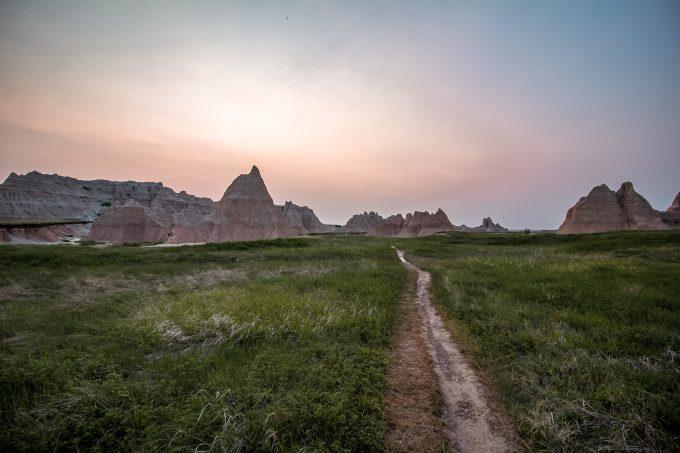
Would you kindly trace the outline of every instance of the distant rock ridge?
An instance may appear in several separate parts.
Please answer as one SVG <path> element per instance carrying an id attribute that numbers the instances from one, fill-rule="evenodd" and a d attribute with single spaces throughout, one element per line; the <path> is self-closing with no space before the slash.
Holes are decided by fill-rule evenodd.
<path id="1" fill-rule="evenodd" d="M 367 213 L 365 210 L 363 214 L 356 214 L 351 217 L 341 229 L 342 232 L 351 233 L 367 233 L 371 234 L 375 231 L 376 226 L 384 222 L 385 219 L 377 213 L 372 211 Z M 402 224 L 403 222 L 403 216 L 402 218 Z"/>
<path id="2" fill-rule="evenodd" d="M 305 234 L 309 234 L 332 233 L 338 230 L 337 226 L 323 224 L 318 218 L 312 209 L 306 206 L 299 206 L 287 200 L 284 205 L 280 207 L 289 224 L 295 228 L 299 228 Z"/>
<path id="3" fill-rule="evenodd" d="M 443 210 L 439 209 L 434 213 L 416 211 L 408 214 L 404 217 L 400 214 L 390 216 L 385 219 L 377 213 L 373 211 L 355 215 L 349 219 L 345 225 L 341 227 L 340 232 L 351 233 L 363 233 L 374 236 L 389 236 L 410 237 L 425 236 L 437 233 L 448 232 L 453 231 L 453 226 L 446 215 Z"/>
<path id="4" fill-rule="evenodd" d="M 482 220 L 482 225 L 475 227 L 467 227 L 466 225 L 462 225 L 458 227 L 454 227 L 455 231 L 470 232 L 496 233 L 509 232 L 509 230 L 498 223 L 494 223 L 490 217 L 487 217 Z"/>
<path id="5" fill-rule="evenodd" d="M 680 212 L 674 206 L 678 203 L 678 196 L 667 211 L 661 212 L 654 210 L 645 198 L 635 191 L 632 183 L 624 182 L 616 193 L 604 184 L 594 187 L 586 197 L 582 197 L 567 213 L 564 221 L 558 230 L 557 234 L 569 234 L 590 233 L 623 230 L 666 230 L 680 227 Z"/>

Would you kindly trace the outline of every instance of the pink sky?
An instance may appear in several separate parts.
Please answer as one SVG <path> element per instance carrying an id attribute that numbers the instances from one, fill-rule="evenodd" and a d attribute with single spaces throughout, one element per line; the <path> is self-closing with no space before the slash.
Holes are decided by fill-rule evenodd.
<path id="1" fill-rule="evenodd" d="M 312 207 L 324 222 L 343 223 L 354 213 L 375 209 L 382 214 L 443 208 L 455 224 L 478 225 L 484 215 L 512 228 L 556 228 L 568 207 L 602 181 L 614 188 L 627 179 L 658 209 L 665 209 L 678 190 L 680 97 L 677 88 L 680 72 L 678 38 L 679 15 L 666 17 L 664 8 L 642 14 L 631 5 L 591 19 L 592 10 L 566 4 L 522 15 L 511 9 L 476 7 L 365 7 L 330 3 L 325 8 L 311 8 L 305 2 L 289 8 L 201 3 L 192 8 L 183 2 L 163 4 L 126 2 L 70 10 L 44 1 L 26 5 L 10 2 L 0 7 L 0 176 L 34 170 L 88 179 L 161 181 L 173 189 L 218 199 L 232 179 L 257 164 L 277 204 L 287 200 Z M 639 37 L 627 33 L 642 24 L 647 27 Z"/>

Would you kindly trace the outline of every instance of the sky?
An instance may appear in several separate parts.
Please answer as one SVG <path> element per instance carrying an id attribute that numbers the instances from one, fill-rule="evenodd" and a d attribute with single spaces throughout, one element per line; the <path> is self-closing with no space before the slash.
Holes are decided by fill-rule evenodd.
<path id="1" fill-rule="evenodd" d="M 675 0 L 455 1 L 137 1 L 0 0 L 0 179 L 34 170 L 86 179 L 160 181 L 171 188 L 218 200 L 233 178 L 257 164 L 275 201 L 309 205 L 325 223 L 343 224 L 355 213 L 373 210 L 385 215 L 443 208 L 455 225 L 477 226 L 486 215 L 509 228 L 558 228 L 570 206 L 602 182 L 615 190 L 627 180 L 657 209 L 666 209 L 680 189 L 680 2 Z"/>

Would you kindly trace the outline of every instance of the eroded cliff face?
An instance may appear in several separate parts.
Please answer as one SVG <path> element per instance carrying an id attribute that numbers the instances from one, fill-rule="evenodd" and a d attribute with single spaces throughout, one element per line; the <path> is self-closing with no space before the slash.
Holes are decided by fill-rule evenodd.
<path id="1" fill-rule="evenodd" d="M 125 202 L 117 202 L 100 216 L 85 239 L 115 243 L 134 242 L 150 242 L 159 243 L 166 242 L 172 234 L 171 227 L 153 213 L 151 209 L 133 200 Z"/>
<path id="2" fill-rule="evenodd" d="M 156 185 L 118 186 L 114 192 L 112 206 L 100 215 L 84 239 L 89 240 L 117 243 L 128 242 L 140 242 L 163 243 L 172 240 L 176 230 L 201 224 L 213 209 L 214 202 L 207 198 L 200 198 L 183 192 L 177 193 L 170 189 L 156 183 Z"/>
<path id="3" fill-rule="evenodd" d="M 187 202 L 186 197 L 166 196 L 153 196 L 145 199 L 139 206 L 129 207 L 122 205 L 114 205 L 107 215 L 100 218 L 93 227 L 88 239 L 114 242 L 129 241 L 164 242 L 172 244 L 238 241 L 269 239 L 298 236 L 305 233 L 303 229 L 291 226 L 281 208 L 274 204 L 257 167 L 253 166 L 251 173 L 239 175 L 229 186 L 220 201 L 207 203 Z M 129 230 L 129 234 L 121 234 L 125 229 Z"/>
<path id="4" fill-rule="evenodd" d="M 197 198 L 184 194 L 177 194 L 160 183 L 146 182 L 118 182 L 103 180 L 81 180 L 74 178 L 56 175 L 48 175 L 33 171 L 25 175 L 19 175 L 12 173 L 0 187 L 0 241 L 18 243 L 67 241 L 85 236 L 94 222 L 112 205 L 127 200 L 134 200 L 149 207 L 155 199 L 170 197 L 189 204 L 196 203 Z M 204 205 L 211 200 L 201 199 Z"/>
<path id="5" fill-rule="evenodd" d="M 653 209 L 646 199 L 636 192 L 631 182 L 624 182 L 616 193 L 617 199 L 627 219 L 629 229 L 648 230 L 659 230 L 670 229 L 670 227 L 664 223 L 659 212 Z"/>
<path id="6" fill-rule="evenodd" d="M 257 167 L 253 166 L 250 173 L 238 176 L 229 186 L 219 203 L 182 192 L 177 193 L 159 183 L 117 182 L 102 180 L 84 181 L 73 178 L 31 172 L 24 176 L 12 174 L 0 188 L 0 242 L 54 242 L 81 238 L 112 243 L 133 242 L 147 242 L 175 244 L 270 239 L 312 233 L 335 231 L 335 227 L 322 224 L 312 210 L 289 202 L 282 206 L 275 206 Z"/>
<path id="7" fill-rule="evenodd" d="M 0 220 L 3 224 L 13 222 L 39 221 L 50 222 L 93 222 L 101 211 L 112 204 L 114 193 L 118 185 L 123 185 L 127 188 L 132 188 L 136 185 L 145 184 L 151 185 L 155 183 L 119 183 L 103 180 L 85 181 L 57 175 L 48 175 L 33 171 L 25 175 L 19 175 L 12 173 L 0 187 Z"/>
<path id="8" fill-rule="evenodd" d="M 671 220 L 672 215 L 665 215 L 653 209 L 646 199 L 635 191 L 631 182 L 624 182 L 616 193 L 603 184 L 594 188 L 587 196 L 580 199 L 573 207 L 568 210 L 565 220 L 558 230 L 558 234 L 590 233 L 623 230 L 666 230 L 674 227 Z"/>

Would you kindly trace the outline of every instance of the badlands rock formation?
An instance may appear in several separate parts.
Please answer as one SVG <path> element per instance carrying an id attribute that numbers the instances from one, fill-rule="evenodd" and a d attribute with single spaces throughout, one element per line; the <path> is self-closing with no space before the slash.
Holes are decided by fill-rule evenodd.
<path id="1" fill-rule="evenodd" d="M 616 193 L 603 184 L 592 189 L 586 197 L 582 197 L 573 207 L 568 210 L 565 220 L 558 230 L 558 234 L 565 234 L 588 233 L 622 230 L 660 230 L 671 229 L 672 225 L 664 221 L 664 216 L 653 208 L 641 195 L 636 192 L 630 182 L 624 182 Z"/>
<path id="2" fill-rule="evenodd" d="M 302 234 L 334 231 L 335 227 L 322 224 L 311 209 L 290 203 L 283 206 L 275 206 L 256 166 L 249 173 L 236 178 L 219 202 L 193 196 L 183 192 L 177 193 L 159 183 L 84 181 L 73 178 L 31 172 L 23 177 L 13 173 L 0 188 L 0 242 L 54 242 L 79 238 L 117 243 L 128 242 L 166 242 L 172 244 L 262 239 L 296 236 Z"/>
<path id="3" fill-rule="evenodd" d="M 436 213 L 421 212 L 417 211 L 412 214 L 407 214 L 405 218 L 400 214 L 393 215 L 385 219 L 377 213 L 373 212 L 354 215 L 341 229 L 340 232 L 355 233 L 364 233 L 375 236 L 392 236 L 409 237 L 424 236 L 442 232 L 448 232 L 453 231 L 453 226 L 446 215 L 443 210 L 439 209 Z"/>
<path id="4" fill-rule="evenodd" d="M 117 243 L 143 241 L 148 242 L 166 242 L 171 234 L 170 226 L 165 223 L 149 208 L 133 200 L 129 200 L 125 202 L 117 202 L 100 216 L 85 239 Z"/>
<path id="5" fill-rule="evenodd" d="M 616 193 L 616 196 L 626 216 L 629 225 L 629 229 L 650 230 L 657 230 L 670 229 L 670 227 L 664 223 L 658 211 L 654 210 L 645 198 L 644 198 L 634 190 L 632 183 L 628 182 L 624 182 Z"/>
<path id="6" fill-rule="evenodd" d="M 377 226 L 383 223 L 385 219 L 377 213 L 372 211 L 368 214 L 365 210 L 363 214 L 356 214 L 351 217 L 341 229 L 342 232 L 349 233 L 366 233 L 370 235 L 375 235 Z M 400 230 L 403 225 L 399 225 L 399 230 Z"/>
<path id="7" fill-rule="evenodd" d="M 172 238 L 175 229 L 180 229 L 187 226 L 191 227 L 204 221 L 205 217 L 212 211 L 213 203 L 211 199 L 195 197 L 184 192 L 177 193 L 159 183 L 146 183 L 136 186 L 118 186 L 114 192 L 112 206 L 100 215 L 85 238 L 87 240 L 118 243 L 127 242 L 165 242 Z"/>
<path id="8" fill-rule="evenodd" d="M 97 220 L 87 238 L 100 241 L 107 241 L 117 243 L 129 241 L 164 242 L 171 244 L 236 241 L 269 239 L 298 236 L 306 233 L 305 220 L 310 229 L 324 227 L 310 208 L 300 208 L 290 203 L 288 211 L 299 213 L 300 225 L 291 225 L 285 213 L 287 207 L 275 206 L 257 167 L 253 166 L 251 173 L 238 176 L 226 190 L 220 201 L 216 203 L 211 202 L 207 205 L 183 203 L 179 200 L 166 197 L 148 199 L 145 206 L 140 203 L 115 205 Z"/>
<path id="9" fill-rule="evenodd" d="M 412 214 L 407 214 L 404 222 L 404 226 L 399 234 L 400 237 L 412 237 L 432 235 L 436 233 L 453 231 L 453 226 L 442 209 L 438 209 L 436 213 L 432 214 L 425 212 L 416 211 Z"/>
<path id="10" fill-rule="evenodd" d="M 12 173 L 0 187 L 0 242 L 54 242 L 65 239 L 82 237 L 87 234 L 93 222 L 110 206 L 126 200 L 134 200 L 147 207 L 152 208 L 156 207 L 164 212 L 166 207 L 174 207 L 175 211 L 187 206 L 200 205 L 204 209 L 212 203 L 209 199 L 200 199 L 184 193 L 177 194 L 160 183 L 138 182 L 115 182 L 103 180 L 86 181 L 57 175 L 48 175 L 33 171 L 25 175 L 19 175 Z"/>
<path id="11" fill-rule="evenodd" d="M 470 232 L 497 233 L 506 232 L 510 231 L 496 222 L 495 224 L 490 217 L 487 217 L 482 220 L 482 225 L 475 227 L 467 227 L 466 225 L 462 225 L 459 227 L 454 227 L 455 231 Z"/>
<path id="12" fill-rule="evenodd" d="M 291 226 L 300 230 L 306 234 L 330 233 L 338 231 L 337 226 L 323 224 L 315 214 L 313 210 L 306 206 L 298 206 L 289 201 L 287 201 L 281 208 L 284 215 Z"/>
<path id="13" fill-rule="evenodd" d="M 92 222 L 103 209 L 113 201 L 113 194 L 117 183 L 99 180 L 95 181 L 85 181 L 57 175 L 48 175 L 33 171 L 25 175 L 19 175 L 11 173 L 4 183 L 0 185 L 0 221 L 4 224 L 30 221 L 35 223 L 42 222 L 53 222 L 57 223 L 72 222 Z"/>
<path id="14" fill-rule="evenodd" d="M 660 214 L 665 223 L 671 227 L 676 229 L 680 229 L 680 193 L 678 193 L 672 203 L 670 207 L 665 211 L 660 212 Z"/>
<path id="15" fill-rule="evenodd" d="M 218 242 L 280 238 L 297 236 L 304 233 L 301 228 L 296 228 L 290 225 L 282 209 L 274 204 L 257 167 L 253 166 L 250 173 L 239 175 L 227 189 L 222 198 L 216 205 L 212 214 L 213 223 L 208 242 Z"/>

